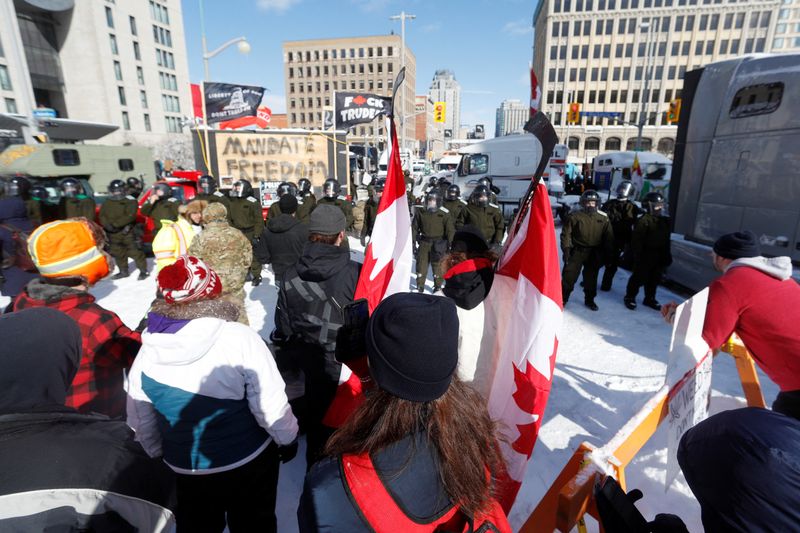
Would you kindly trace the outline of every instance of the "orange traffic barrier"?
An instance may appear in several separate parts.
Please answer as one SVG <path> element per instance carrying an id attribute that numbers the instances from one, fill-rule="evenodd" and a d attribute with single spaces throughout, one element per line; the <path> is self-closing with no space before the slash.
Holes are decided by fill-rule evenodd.
<path id="1" fill-rule="evenodd" d="M 566 533 L 577 526 L 581 532 L 586 530 L 583 520 L 586 514 L 598 519 L 593 493 L 595 482 L 598 476 L 610 475 L 618 481 L 622 489 L 626 491 L 625 468 L 653 435 L 669 412 L 668 388 L 665 384 L 618 432 L 610 441 L 601 448 L 597 448 L 586 442 L 581 443 L 520 530 L 520 533 L 534 533 L 558 531 Z M 738 337 L 734 336 L 720 350 L 734 356 L 748 407 L 766 407 L 753 359 Z"/>

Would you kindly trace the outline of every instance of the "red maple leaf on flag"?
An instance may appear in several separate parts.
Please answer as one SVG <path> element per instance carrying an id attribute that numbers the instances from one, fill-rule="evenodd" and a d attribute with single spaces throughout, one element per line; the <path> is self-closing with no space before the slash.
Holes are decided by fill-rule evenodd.
<path id="1" fill-rule="evenodd" d="M 533 406 L 536 405 L 536 396 L 542 393 L 535 385 L 536 375 L 536 371 L 530 363 L 526 361 L 526 368 L 524 373 L 520 371 L 516 365 L 512 363 L 514 375 L 514 381 L 516 389 L 512 396 L 515 402 L 520 410 L 531 415 L 532 421 L 530 424 L 516 425 L 521 435 L 512 443 L 512 448 L 517 452 L 530 458 L 538 433 L 539 420 L 533 410 Z"/>
<path id="2" fill-rule="evenodd" d="M 360 106 L 366 103 L 366 99 L 361 95 L 357 95 L 353 100 L 353 103 Z"/>

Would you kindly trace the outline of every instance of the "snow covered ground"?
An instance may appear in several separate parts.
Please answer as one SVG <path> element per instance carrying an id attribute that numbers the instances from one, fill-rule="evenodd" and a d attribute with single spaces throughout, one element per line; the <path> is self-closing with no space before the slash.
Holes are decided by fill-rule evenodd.
<path id="1" fill-rule="evenodd" d="M 601 310 L 593 313 L 582 305 L 581 287 L 577 287 L 566 309 L 552 391 L 539 438 L 517 501 L 509 516 L 515 529 L 523 524 L 576 448 L 583 440 L 601 447 L 632 417 L 663 384 L 671 329 L 656 311 L 642 307 L 632 312 L 623 307 L 622 298 L 629 273 L 619 270 L 610 293 L 600 292 L 596 300 Z M 666 493 L 663 486 L 666 470 L 666 433 L 660 429 L 627 469 L 628 487 L 642 489 L 645 497 L 637 505 L 647 519 L 660 512 L 674 513 L 682 517 L 692 532 L 702 531 L 699 508 L 681 474 Z M 100 304 L 116 312 L 128 326 L 135 327 L 144 315 L 155 293 L 155 275 L 139 283 L 135 275 L 120 281 L 103 280 L 92 289 Z M 279 532 L 297 532 L 296 511 L 305 472 L 303 443 L 294 461 L 281 468 L 277 508 Z M 711 413 L 746 405 L 732 358 L 723 355 L 714 361 Z M 247 287 L 247 311 L 252 326 L 265 339 L 271 331 L 277 292 L 267 267 L 262 285 L 256 288 Z M 777 387 L 760 372 L 762 386 L 768 405 L 776 397 Z M 363 250 L 357 239 L 350 238 L 350 245 L 354 259 L 363 260 Z M 683 300 L 663 288 L 659 288 L 658 301 Z M 4 309 L 9 299 L 0 297 L 0 304 Z"/>

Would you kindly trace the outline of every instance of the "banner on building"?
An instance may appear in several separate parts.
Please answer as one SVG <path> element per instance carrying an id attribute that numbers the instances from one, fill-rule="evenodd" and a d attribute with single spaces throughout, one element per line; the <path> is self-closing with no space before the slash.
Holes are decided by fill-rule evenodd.
<path id="1" fill-rule="evenodd" d="M 266 88 L 261 87 L 209 82 L 203 82 L 207 123 L 211 124 L 248 116 L 255 116 Z"/>
<path id="2" fill-rule="evenodd" d="M 337 129 L 348 129 L 356 125 L 371 122 L 379 116 L 391 114 L 391 98 L 369 93 L 351 92 L 335 92 L 334 105 L 335 124 Z"/>

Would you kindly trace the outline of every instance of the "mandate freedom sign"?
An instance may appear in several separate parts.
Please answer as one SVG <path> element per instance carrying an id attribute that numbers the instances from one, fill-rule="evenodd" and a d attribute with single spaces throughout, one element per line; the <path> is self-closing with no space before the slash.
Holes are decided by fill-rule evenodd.
<path id="1" fill-rule="evenodd" d="M 223 83 L 205 82 L 204 87 L 204 93 L 207 122 L 210 124 L 248 116 L 256 116 L 258 107 L 264 94 L 265 89 L 261 87 L 227 84 Z"/>
<path id="2" fill-rule="evenodd" d="M 356 125 L 371 122 L 376 118 L 382 115 L 391 113 L 391 98 L 368 93 L 350 92 L 335 92 L 335 117 L 337 129 L 347 129 Z"/>
<path id="3" fill-rule="evenodd" d="M 298 134 L 246 133 L 233 133 L 215 132 L 217 160 L 219 174 L 232 176 L 234 180 L 245 179 L 254 183 L 262 181 L 297 181 L 302 178 L 308 178 L 314 186 L 321 186 L 328 177 L 328 143 L 326 138 L 320 135 Z"/>

